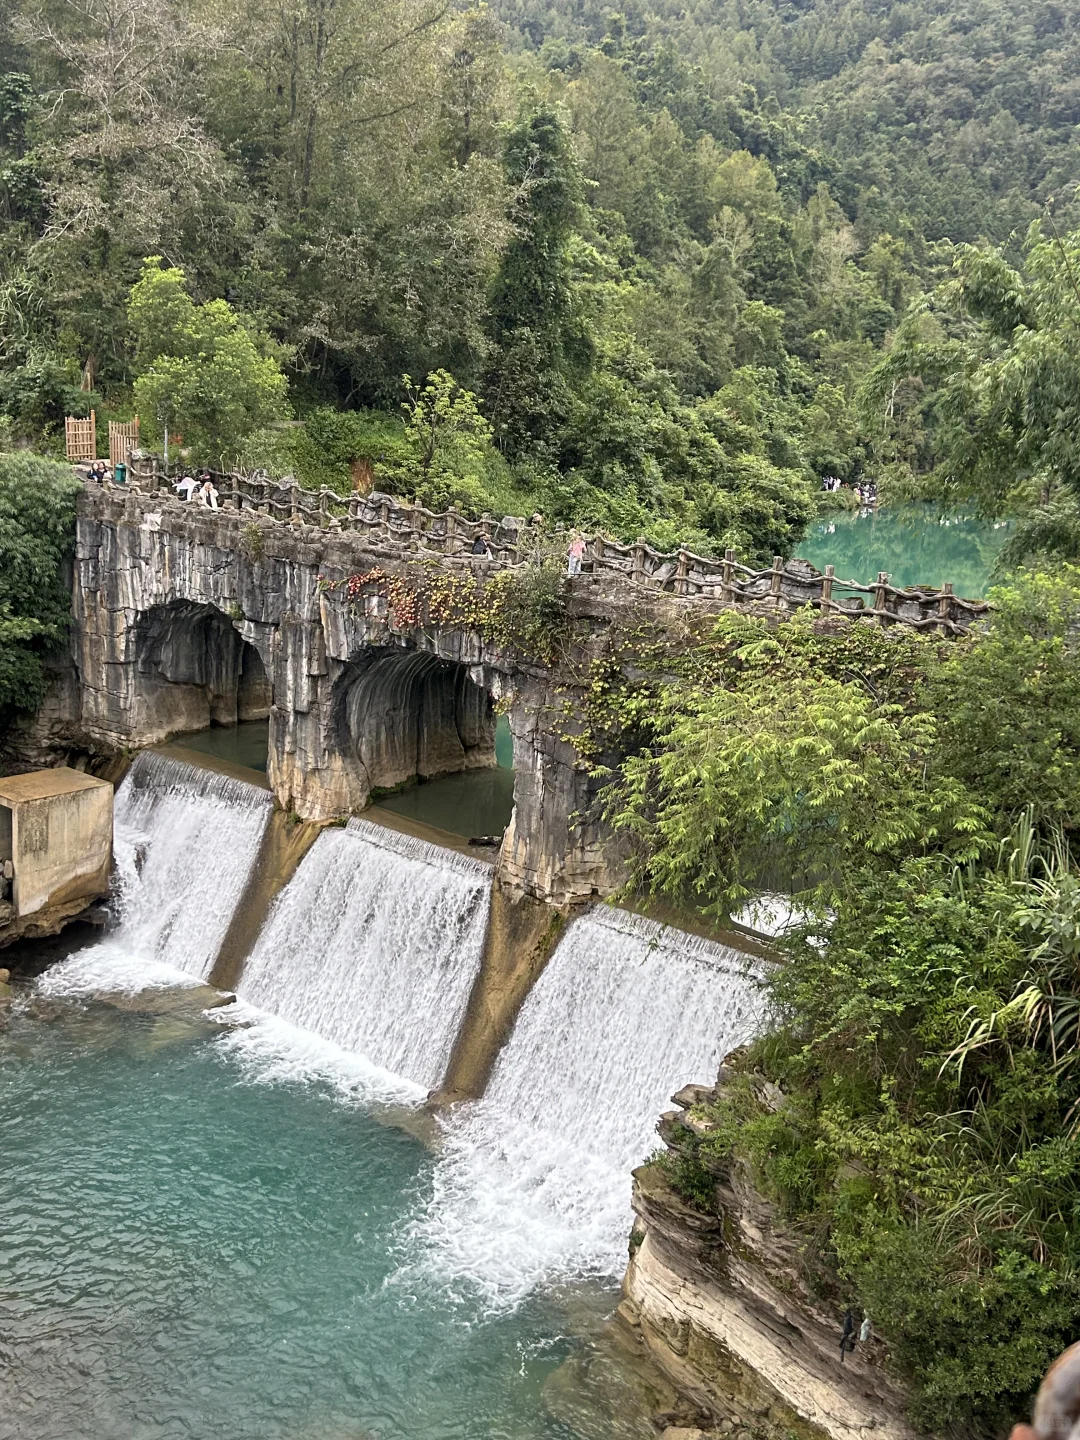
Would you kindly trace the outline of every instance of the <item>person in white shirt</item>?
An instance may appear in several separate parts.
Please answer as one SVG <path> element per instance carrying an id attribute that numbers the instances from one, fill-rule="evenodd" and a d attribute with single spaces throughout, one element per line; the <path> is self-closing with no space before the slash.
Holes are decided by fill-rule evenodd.
<path id="1" fill-rule="evenodd" d="M 215 510 L 219 508 L 218 498 L 219 494 L 211 479 L 207 478 L 204 482 L 201 488 L 201 503 Z"/>
<path id="2" fill-rule="evenodd" d="M 185 475 L 180 481 L 174 483 L 174 488 L 182 500 L 187 501 L 191 501 L 193 491 L 197 489 L 197 483 L 191 476 Z"/>

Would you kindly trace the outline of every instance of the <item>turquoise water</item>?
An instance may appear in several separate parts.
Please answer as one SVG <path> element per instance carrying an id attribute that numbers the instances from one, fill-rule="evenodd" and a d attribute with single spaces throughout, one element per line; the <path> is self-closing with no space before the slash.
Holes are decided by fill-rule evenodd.
<path id="1" fill-rule="evenodd" d="M 981 598 L 986 593 L 995 561 L 1007 537 L 1007 528 L 972 518 L 945 515 L 930 505 L 905 505 L 863 513 L 842 512 L 818 522 L 799 546 L 796 553 L 820 570 L 833 563 L 837 578 L 869 585 L 881 570 L 889 573 L 893 586 L 925 585 L 936 588 L 950 581 L 956 594 L 968 598 Z"/>
<path id="2" fill-rule="evenodd" d="M 0 1029 L 0 1431 L 1 1440 L 576 1440 L 647 1436 L 648 1424 L 614 1410 L 606 1387 L 597 1422 L 585 1380 L 590 1347 L 581 1337 L 615 1298 L 597 1285 L 566 1297 L 535 1297 L 511 1314 L 485 1316 L 477 1301 L 408 1269 L 407 1223 L 431 1192 L 433 1158 L 419 1141 L 286 1064 L 253 1068 L 244 1031 L 223 1035 L 194 1013 L 140 1014 L 99 1001 L 41 998 Z M 574 1356 L 573 1379 L 558 1367 Z"/>

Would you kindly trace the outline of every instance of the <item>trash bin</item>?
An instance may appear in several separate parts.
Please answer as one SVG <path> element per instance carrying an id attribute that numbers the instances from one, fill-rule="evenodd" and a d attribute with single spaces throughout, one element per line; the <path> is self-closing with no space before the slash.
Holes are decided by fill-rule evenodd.
<path id="1" fill-rule="evenodd" d="M 115 485 L 125 486 L 127 482 L 127 465 L 123 462 L 115 464 L 113 477 Z"/>

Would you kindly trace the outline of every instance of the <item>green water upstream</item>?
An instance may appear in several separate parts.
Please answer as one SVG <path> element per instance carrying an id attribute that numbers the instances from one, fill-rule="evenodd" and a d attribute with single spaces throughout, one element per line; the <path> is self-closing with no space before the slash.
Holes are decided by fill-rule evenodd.
<path id="1" fill-rule="evenodd" d="M 12 1440 L 566 1440 L 642 1436 L 641 1420 L 617 1419 L 607 1376 L 599 1397 L 589 1391 L 603 1367 L 581 1336 L 614 1301 L 601 1285 L 533 1299 L 511 1313 L 484 1315 L 479 1304 L 442 1283 L 408 1278 L 407 1221 L 430 1191 L 433 1158 L 420 1142 L 307 1077 L 254 1073 L 226 1034 L 193 1016 L 139 1014 L 98 1001 L 39 997 L 0 1023 L 0 1435 Z M 577 1427 L 596 1402 L 606 1419 Z"/>
<path id="2" fill-rule="evenodd" d="M 837 578 L 869 585 L 881 570 L 889 573 L 893 585 L 901 588 L 914 585 L 940 586 L 951 581 L 955 594 L 971 599 L 984 597 L 995 562 L 1008 534 L 1006 525 L 992 525 L 974 518 L 945 515 L 932 506 L 911 504 L 862 513 L 840 512 L 815 524 L 798 548 L 797 553 L 820 570 L 833 563 Z"/>

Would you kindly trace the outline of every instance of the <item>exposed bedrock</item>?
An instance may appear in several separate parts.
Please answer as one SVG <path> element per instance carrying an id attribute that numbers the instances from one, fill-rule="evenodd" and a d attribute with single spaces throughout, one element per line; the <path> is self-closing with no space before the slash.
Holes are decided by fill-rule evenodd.
<path id="1" fill-rule="evenodd" d="M 719 1214 L 705 1213 L 678 1196 L 661 1165 L 653 1163 L 636 1170 L 633 1201 L 636 1218 L 620 1316 L 639 1333 L 678 1391 L 684 1412 L 706 1431 L 734 1426 L 786 1440 L 792 1435 L 847 1440 L 915 1440 L 905 1416 L 906 1396 L 884 1369 L 885 1347 L 879 1338 L 860 1344 L 840 1362 L 839 1340 L 844 1307 L 814 1271 L 803 1244 L 739 1170 L 710 1165 L 716 1179 Z M 662 1118 L 660 1135 L 677 1154 L 704 1126 L 691 1109 L 715 1092 L 690 1085 L 673 1098 L 683 1108 Z"/>
<path id="2" fill-rule="evenodd" d="M 515 810 L 499 855 L 499 877 L 508 890 L 565 905 L 610 892 L 618 880 L 617 855 L 596 813 L 594 782 L 566 737 L 579 678 L 616 618 L 627 616 L 626 584 L 608 574 L 580 577 L 567 588 L 568 607 L 581 632 L 573 673 L 546 669 L 466 628 L 398 629 L 382 607 L 355 608 L 317 583 L 375 570 L 401 574 L 410 559 L 400 549 L 380 549 L 357 534 L 278 524 L 251 513 L 211 512 L 165 497 L 88 490 L 80 499 L 73 593 L 72 651 L 76 677 L 56 700 L 49 733 L 93 750 L 141 747 L 182 731 L 269 714 L 269 780 L 280 807 L 306 820 L 322 821 L 361 810 L 375 793 L 413 781 L 493 763 L 496 708 L 507 714 L 514 744 Z M 683 603 L 654 594 L 641 602 L 660 612 Z M 444 569 L 472 571 L 464 557 L 441 561 Z"/>

